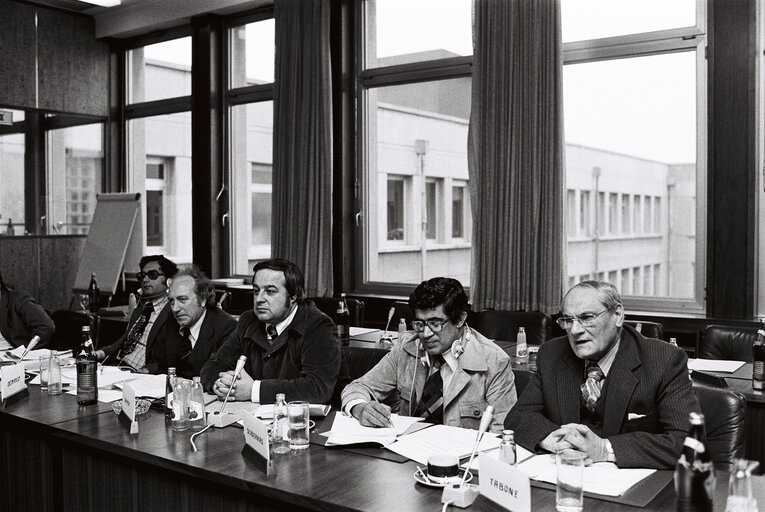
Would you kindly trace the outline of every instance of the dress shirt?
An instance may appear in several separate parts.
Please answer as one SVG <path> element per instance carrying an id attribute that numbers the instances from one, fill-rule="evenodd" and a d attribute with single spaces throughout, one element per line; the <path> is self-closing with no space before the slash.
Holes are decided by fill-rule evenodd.
<path id="1" fill-rule="evenodd" d="M 607 377 L 609 372 L 615 359 L 619 347 L 620 341 L 618 340 L 601 359 L 596 362 L 603 373 L 605 379 Z"/>
<path id="2" fill-rule="evenodd" d="M 192 350 L 195 346 L 197 342 L 201 328 L 207 313 L 207 309 L 205 308 L 201 316 L 188 330 L 188 338 L 190 342 Z"/>
<path id="3" fill-rule="evenodd" d="M 166 292 L 161 295 L 150 299 L 154 308 L 144 329 L 138 344 L 134 350 L 129 354 L 123 357 L 121 361 L 135 369 L 141 371 L 145 369 L 146 365 L 146 351 L 149 335 L 153 325 L 162 310 L 168 302 L 168 296 Z"/>
<path id="4" fill-rule="evenodd" d="M 292 322 L 296 314 L 298 308 L 297 304 L 293 304 L 292 310 L 286 318 L 281 322 L 275 326 L 278 334 L 277 337 L 281 335 L 289 326 Z M 261 381 L 256 379 L 253 383 L 251 394 L 251 401 L 258 403 L 260 402 L 260 389 Z M 271 339 L 271 344 L 273 341 Z"/>

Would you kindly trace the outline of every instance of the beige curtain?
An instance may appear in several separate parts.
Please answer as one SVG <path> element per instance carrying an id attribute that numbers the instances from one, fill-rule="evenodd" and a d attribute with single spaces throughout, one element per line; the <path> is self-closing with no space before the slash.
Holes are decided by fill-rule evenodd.
<path id="1" fill-rule="evenodd" d="M 306 280 L 306 292 L 308 296 L 331 296 L 333 291 L 332 254 L 332 123 L 329 40 L 330 10 L 329 0 L 277 0 L 274 5 L 276 41 L 274 103 L 272 256 L 292 260 L 303 269 Z"/>
<path id="2" fill-rule="evenodd" d="M 558 310 L 565 270 L 564 196 L 565 192 L 560 29 L 559 0 L 474 0 L 474 49 L 472 103 L 468 152 L 473 221 L 473 254 L 471 274 L 471 300 L 474 309 L 535 310 L 553 313 Z"/>

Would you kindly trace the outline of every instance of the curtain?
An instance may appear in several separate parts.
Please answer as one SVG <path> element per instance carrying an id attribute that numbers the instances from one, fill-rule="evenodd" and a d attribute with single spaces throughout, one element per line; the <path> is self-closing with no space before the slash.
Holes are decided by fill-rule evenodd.
<path id="1" fill-rule="evenodd" d="M 273 151 L 272 238 L 272 255 L 290 260 L 302 268 L 305 275 L 307 296 L 331 296 L 333 292 L 332 251 L 332 124 L 329 33 L 330 19 L 330 0 L 277 0 L 274 5 L 276 42 L 275 67 Z"/>
<path id="2" fill-rule="evenodd" d="M 559 0 L 474 0 L 474 47 L 472 105 L 468 142 L 468 160 L 474 231 L 471 273 L 471 299 L 474 309 L 535 310 L 551 313 L 558 312 L 565 274 L 564 199 L 565 191 L 562 101 L 562 71 Z"/>

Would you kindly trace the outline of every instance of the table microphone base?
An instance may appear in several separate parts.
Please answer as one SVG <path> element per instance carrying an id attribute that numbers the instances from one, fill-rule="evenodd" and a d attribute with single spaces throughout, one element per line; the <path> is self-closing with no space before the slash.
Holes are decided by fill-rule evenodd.
<path id="1" fill-rule="evenodd" d="M 213 412 L 215 413 L 208 414 L 207 422 L 213 424 L 214 427 L 219 428 L 223 428 L 236 422 L 242 419 L 242 414 L 224 412 L 222 415 L 217 412 Z"/>
<path id="2" fill-rule="evenodd" d="M 449 502 L 455 506 L 461 508 L 466 508 L 472 505 L 479 493 L 478 486 L 469 484 L 455 484 L 444 487 L 441 502 L 445 503 Z"/>

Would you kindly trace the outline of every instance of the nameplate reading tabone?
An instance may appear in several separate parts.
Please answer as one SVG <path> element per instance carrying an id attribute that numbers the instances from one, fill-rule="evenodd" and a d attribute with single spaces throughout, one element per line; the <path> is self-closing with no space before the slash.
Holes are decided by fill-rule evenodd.
<path id="1" fill-rule="evenodd" d="M 479 488 L 480 494 L 513 512 L 530 512 L 531 494 L 529 477 L 524 473 L 515 467 L 484 454 L 479 454 L 480 481 Z"/>
<path id="2" fill-rule="evenodd" d="M 24 377 L 24 367 L 22 363 L 0 367 L 0 399 L 2 402 L 2 408 L 11 403 L 28 395 L 27 388 Z"/>
<path id="3" fill-rule="evenodd" d="M 267 425 L 253 414 L 248 412 L 243 412 L 243 425 L 245 445 L 242 451 L 242 455 L 255 465 L 267 476 L 273 472 L 273 467 L 270 458 L 268 428 Z"/>
<path id="4" fill-rule="evenodd" d="M 123 386 L 122 409 L 119 415 L 119 421 L 128 430 L 130 434 L 138 434 L 139 432 L 138 424 L 136 420 L 136 404 L 135 391 L 131 385 L 124 381 Z"/>

